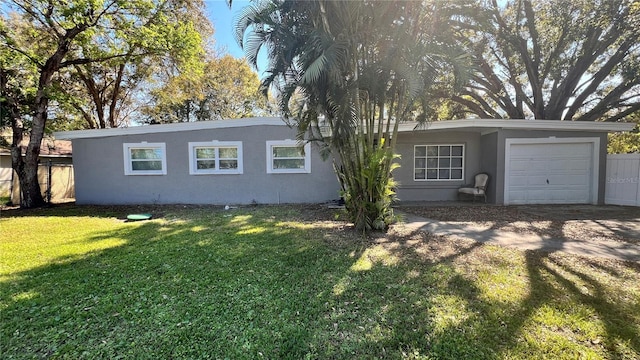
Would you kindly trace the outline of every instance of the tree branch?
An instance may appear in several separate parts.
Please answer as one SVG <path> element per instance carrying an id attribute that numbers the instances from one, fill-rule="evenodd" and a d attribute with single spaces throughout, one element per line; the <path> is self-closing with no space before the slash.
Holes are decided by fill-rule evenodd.
<path id="1" fill-rule="evenodd" d="M 551 94 L 550 101 L 547 108 L 549 114 L 555 116 L 560 117 L 580 80 L 597 58 L 604 54 L 613 44 L 620 40 L 621 34 L 621 29 L 625 29 L 625 23 L 629 10 L 629 6 L 621 13 L 616 15 L 612 22 L 608 26 L 608 31 L 600 27 L 592 26 L 588 30 L 580 50 L 581 55 L 577 59 L 574 65 L 564 78 L 562 82 Z"/>
<path id="2" fill-rule="evenodd" d="M 610 122 L 617 122 L 622 119 L 630 115 L 639 111 L 640 111 L 640 103 L 636 103 L 625 110 L 616 114 L 616 115 L 609 117 L 603 121 Z"/>
<path id="3" fill-rule="evenodd" d="M 133 54 L 129 53 L 123 54 L 118 54 L 105 57 L 92 59 L 93 58 L 86 58 L 76 59 L 65 61 L 60 64 L 60 68 L 62 68 L 74 65 L 81 65 L 93 63 L 98 62 L 102 62 L 119 58 L 132 57 L 136 57 L 145 56 L 150 54 L 153 52 L 141 52 L 143 53 Z"/>
<path id="4" fill-rule="evenodd" d="M 593 121 L 597 120 L 601 117 L 608 111 L 620 104 L 620 97 L 627 91 L 637 84 L 631 81 L 626 83 L 620 84 L 612 90 L 591 109 L 586 113 L 579 117 L 579 120 L 589 120 Z"/>
<path id="5" fill-rule="evenodd" d="M 5 41 L 4 43 L 6 44 L 7 48 L 20 54 L 21 55 L 25 56 L 25 57 L 39 68 L 41 69 L 44 65 L 44 64 L 39 61 L 39 60 L 32 56 L 22 49 L 19 48 Z M 3 38 L 8 39 L 8 34 L 7 36 L 5 32 L 0 33 L 0 34 Z"/>
<path id="6" fill-rule="evenodd" d="M 54 3 L 50 2 L 46 14 L 39 10 L 37 12 L 33 7 L 26 4 L 15 1 L 14 4 L 19 8 L 29 15 L 36 21 L 46 28 L 53 30 L 53 31 L 58 38 L 62 38 L 63 34 L 57 29 L 54 23 L 51 22 L 50 14 L 49 17 L 46 15 L 52 13 L 53 9 L 52 8 Z"/>
<path id="7" fill-rule="evenodd" d="M 452 100 L 466 107 L 473 113 L 483 118 L 502 118 L 481 96 L 475 93 L 467 91 L 464 91 L 460 94 L 466 95 L 472 98 L 473 100 L 466 99 L 460 96 L 456 95 L 452 97 Z"/>
<path id="8" fill-rule="evenodd" d="M 583 104 L 586 98 L 597 91 L 602 82 L 609 76 L 615 67 L 619 65 L 626 55 L 629 48 L 633 45 L 634 41 L 627 40 L 607 61 L 593 76 L 591 81 L 587 87 L 581 93 L 576 96 L 574 101 L 568 110 L 565 116 L 566 119 L 571 119 Z M 637 83 L 630 85 L 625 91 L 629 89 Z"/>

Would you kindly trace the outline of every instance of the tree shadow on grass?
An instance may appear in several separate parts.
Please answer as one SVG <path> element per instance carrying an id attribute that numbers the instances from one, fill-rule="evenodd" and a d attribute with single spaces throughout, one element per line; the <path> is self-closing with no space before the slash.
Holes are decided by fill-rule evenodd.
<path id="1" fill-rule="evenodd" d="M 381 236 L 359 255 L 372 263 L 369 267 L 359 265 L 363 259 L 354 259 L 354 266 L 338 281 L 341 291 L 335 294 L 328 316 L 337 328 L 327 342 L 334 343 L 337 349 L 325 355 L 333 358 L 345 353 L 364 358 L 372 356 L 398 358 L 425 357 L 443 359 L 540 358 L 574 358 L 578 357 L 635 358 L 640 355 L 640 334 L 637 327 L 640 321 L 637 295 L 633 295 L 632 287 L 638 282 L 639 264 L 556 255 L 533 251 L 522 252 L 426 235 L 421 243 L 414 240 L 422 234 L 416 232 L 399 239 L 389 239 L 386 253 L 378 249 L 384 241 Z"/>
<path id="2" fill-rule="evenodd" d="M 411 207 L 402 207 L 403 211 L 442 221 L 451 222 L 481 224 L 488 227 L 486 231 L 511 231 L 534 234 L 543 238 L 563 241 L 571 238 L 575 240 L 582 240 L 582 234 L 572 234 L 572 230 L 580 228 L 589 230 L 590 237 L 602 239 L 612 239 L 637 244 L 640 237 L 640 229 L 637 225 L 640 221 L 640 211 L 637 207 L 581 205 L 544 205 L 500 206 L 492 205 L 470 206 L 456 205 L 445 207 L 431 206 Z"/>
<path id="3" fill-rule="evenodd" d="M 508 357 L 532 356 L 537 357 L 541 353 L 558 358 L 575 358 L 589 354 L 599 356 L 618 358 L 633 358 L 640 354 L 640 335 L 634 325 L 638 323 L 637 304 L 632 300 L 625 302 L 610 298 L 612 289 L 605 290 L 606 285 L 581 271 L 574 269 L 574 260 L 563 260 L 529 251 L 525 254 L 526 265 L 529 281 L 529 294 L 512 308 L 498 302 L 494 303 L 479 295 L 480 291 L 468 291 L 477 285 L 460 274 L 451 283 L 451 288 L 468 303 L 477 314 L 486 314 L 484 319 L 470 319 L 457 327 L 449 329 L 443 339 L 460 336 L 460 329 L 471 327 L 475 336 L 471 338 L 464 338 L 466 344 L 471 344 L 474 349 L 499 340 L 500 346 L 490 349 L 492 354 Z M 493 326 L 485 326 L 488 322 L 499 321 L 502 328 Z M 600 324 L 594 328 L 587 324 L 593 322 Z"/>
<path id="4" fill-rule="evenodd" d="M 429 235 L 422 232 L 365 238 L 346 227 L 336 231 L 330 224 L 295 223 L 295 210 L 272 217 L 267 209 L 212 214 L 196 217 L 166 218 L 161 221 L 125 224 L 82 241 L 97 242 L 115 238 L 124 240 L 119 246 L 72 257 L 57 259 L 55 263 L 25 271 L 0 284 L 2 351 L 9 356 L 92 358 L 293 358 L 407 358 L 423 356 L 446 359 L 551 356 L 591 351 L 604 357 L 631 357 L 639 355 L 637 299 L 612 298 L 610 277 L 640 271 L 634 264 L 594 262 L 603 268 L 577 258 L 516 251 Z M 602 323 L 602 339 L 593 338 L 580 319 L 573 322 L 562 320 L 552 328 L 538 317 L 544 312 L 567 313 Z M 542 328 L 541 334 L 558 333 L 550 340 L 570 342 L 581 335 L 585 340 L 559 354 L 554 347 L 536 348 L 535 328 Z M 580 305 L 579 311 L 570 313 L 572 304 Z M 504 294 L 503 285 L 512 293 Z"/>

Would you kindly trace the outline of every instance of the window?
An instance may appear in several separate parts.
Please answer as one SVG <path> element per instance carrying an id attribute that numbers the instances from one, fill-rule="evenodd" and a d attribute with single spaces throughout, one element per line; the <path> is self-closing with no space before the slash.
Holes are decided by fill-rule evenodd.
<path id="1" fill-rule="evenodd" d="M 190 174 L 194 175 L 203 174 L 243 174 L 242 151 L 242 142 L 229 142 L 214 141 L 210 142 L 189 142 L 189 164 Z"/>
<path id="2" fill-rule="evenodd" d="M 308 143 L 301 148 L 295 140 L 286 140 L 284 141 L 267 141 L 267 173 L 311 173 L 310 156 L 310 144 Z"/>
<path id="3" fill-rule="evenodd" d="M 455 144 L 451 145 L 416 145 L 414 148 L 414 180 L 418 181 L 435 180 L 462 180 L 464 175 L 463 173 L 464 165 L 464 145 L 460 144 Z"/>
<path id="4" fill-rule="evenodd" d="M 124 165 L 125 175 L 167 175 L 166 156 L 166 148 L 164 143 L 149 143 L 143 142 L 141 143 L 127 143 L 123 144 L 124 160 Z"/>

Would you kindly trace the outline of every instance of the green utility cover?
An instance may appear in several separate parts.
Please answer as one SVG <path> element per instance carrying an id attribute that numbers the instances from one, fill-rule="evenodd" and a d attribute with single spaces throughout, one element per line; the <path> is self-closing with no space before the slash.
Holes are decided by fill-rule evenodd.
<path id="1" fill-rule="evenodd" d="M 152 214 L 131 214 L 127 216 L 127 219 L 131 221 L 147 220 L 151 218 L 152 216 Z"/>

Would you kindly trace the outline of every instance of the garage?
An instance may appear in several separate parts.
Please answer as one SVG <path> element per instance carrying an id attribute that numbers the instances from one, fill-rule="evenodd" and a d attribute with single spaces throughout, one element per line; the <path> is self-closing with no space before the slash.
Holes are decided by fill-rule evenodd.
<path id="1" fill-rule="evenodd" d="M 505 150 L 505 204 L 581 204 L 597 202 L 597 179 L 599 138 L 571 138 L 565 139 L 549 138 L 547 139 L 506 139 Z"/>

